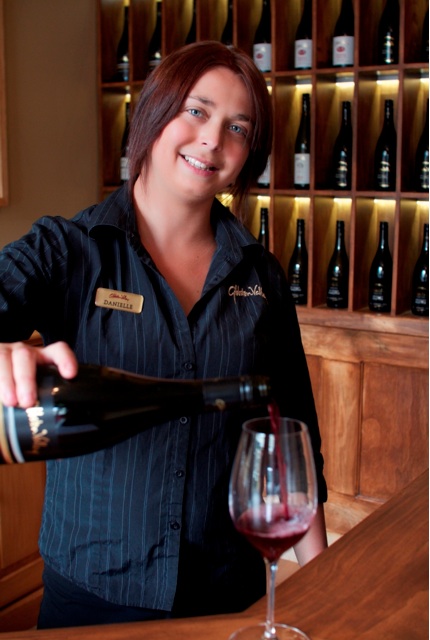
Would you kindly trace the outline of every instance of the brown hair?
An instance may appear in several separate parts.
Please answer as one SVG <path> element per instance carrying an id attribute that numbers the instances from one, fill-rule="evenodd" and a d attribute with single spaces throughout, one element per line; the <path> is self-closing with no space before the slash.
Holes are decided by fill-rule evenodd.
<path id="1" fill-rule="evenodd" d="M 273 121 L 271 102 L 264 78 L 249 56 L 237 48 L 230 48 L 216 41 L 203 41 L 185 46 L 169 54 L 146 80 L 132 118 L 128 148 L 130 175 L 130 190 L 140 173 L 149 161 L 152 146 L 168 123 L 175 118 L 194 85 L 204 73 L 215 67 L 226 67 L 242 78 L 250 97 L 254 127 L 252 137 L 249 141 L 250 151 L 247 159 L 230 192 L 235 197 L 237 206 L 239 208 L 251 186 L 263 172 L 271 150 Z"/>

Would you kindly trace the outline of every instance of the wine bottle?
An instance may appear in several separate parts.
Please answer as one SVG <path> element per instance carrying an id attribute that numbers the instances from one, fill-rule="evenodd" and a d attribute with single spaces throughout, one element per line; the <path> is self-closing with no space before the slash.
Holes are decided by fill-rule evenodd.
<path id="1" fill-rule="evenodd" d="M 313 44 L 312 37 L 312 0 L 304 0 L 304 5 L 302 15 L 295 36 L 295 50 L 294 65 L 295 69 L 310 69 L 312 66 Z"/>
<path id="2" fill-rule="evenodd" d="M 392 270 L 393 264 L 388 239 L 388 222 L 380 222 L 380 231 L 378 247 L 370 268 L 369 277 L 369 310 L 377 312 L 390 312 L 391 307 Z"/>
<path id="3" fill-rule="evenodd" d="M 429 225 L 426 223 L 423 230 L 423 239 L 421 251 L 414 268 L 412 282 L 412 299 L 411 310 L 414 315 L 429 317 Z"/>
<path id="4" fill-rule="evenodd" d="M 396 155 L 397 139 L 396 130 L 394 125 L 393 100 L 385 99 L 384 116 L 384 121 L 382 129 L 376 145 L 375 154 L 375 186 L 377 190 L 395 191 L 396 185 Z"/>
<path id="5" fill-rule="evenodd" d="M 129 33 L 128 29 L 129 19 L 129 0 L 124 0 L 123 27 L 119 42 L 118 43 L 116 54 L 116 71 L 114 80 L 118 82 L 129 82 Z"/>
<path id="6" fill-rule="evenodd" d="M 157 0 L 156 5 L 156 25 L 150 41 L 148 49 L 149 67 L 149 72 L 153 71 L 160 63 L 162 58 L 162 4 L 161 0 Z"/>
<path id="7" fill-rule="evenodd" d="M 344 235 L 344 221 L 338 220 L 336 226 L 336 237 L 334 250 L 330 260 L 327 272 L 327 306 L 333 308 L 347 308 L 348 302 L 349 259 L 346 251 Z"/>
<path id="8" fill-rule="evenodd" d="M 333 66 L 352 66 L 354 63 L 354 13 L 352 0 L 342 0 L 342 4 L 340 13 L 335 25 L 333 36 L 332 49 Z"/>
<path id="9" fill-rule="evenodd" d="M 333 185 L 335 189 L 342 189 L 347 190 L 351 189 L 352 159 L 352 136 L 351 113 L 351 103 L 348 101 L 342 101 L 342 119 L 340 129 L 334 145 L 333 158 Z"/>
<path id="10" fill-rule="evenodd" d="M 197 38 L 197 27 L 196 4 L 196 0 L 194 0 L 193 3 L 193 8 L 192 19 L 189 31 L 185 40 L 185 44 L 190 44 L 195 42 Z"/>
<path id="11" fill-rule="evenodd" d="M 421 61 L 428 63 L 429 59 L 429 9 L 428 7 L 424 18 L 421 37 Z"/>
<path id="12" fill-rule="evenodd" d="M 233 4 L 232 0 L 229 0 L 228 5 L 227 19 L 220 39 L 221 43 L 229 47 L 233 46 Z"/>
<path id="13" fill-rule="evenodd" d="M 261 18 L 255 34 L 253 48 L 253 60 L 257 67 L 263 72 L 267 72 L 271 71 L 271 60 L 272 56 L 271 37 L 271 11 L 270 0 L 263 0 Z"/>
<path id="14" fill-rule="evenodd" d="M 128 151 L 128 141 L 130 122 L 130 96 L 131 95 L 127 94 L 125 100 L 125 107 L 124 126 L 121 144 L 120 172 L 120 178 L 122 183 L 126 182 L 129 178 L 129 163 L 127 151 Z"/>
<path id="15" fill-rule="evenodd" d="M 429 101 L 427 98 L 427 103 L 425 123 L 417 147 L 415 161 L 415 186 L 418 191 L 429 191 Z"/>
<path id="16" fill-rule="evenodd" d="M 302 95 L 302 104 L 301 119 L 295 143 L 294 166 L 294 187 L 297 189 L 308 189 L 310 186 L 310 94 L 306 93 Z"/>
<path id="17" fill-rule="evenodd" d="M 0 464 L 43 460 L 81 455 L 114 445 L 158 423 L 182 416 L 237 407 L 251 407 L 267 404 L 270 400 L 270 388 L 268 379 L 261 376 L 245 376 L 234 378 L 198 380 L 175 380 L 144 377 L 109 368 L 89 365 L 81 365 L 77 376 L 71 380 L 64 380 L 53 366 L 38 367 L 37 375 L 39 403 L 27 410 L 0 406 Z"/>
<path id="18" fill-rule="evenodd" d="M 398 62 L 399 41 L 399 5 L 398 0 L 387 0 L 386 4 L 379 23 L 378 32 L 378 64 L 384 65 L 395 64 Z"/>
<path id="19" fill-rule="evenodd" d="M 269 155 L 266 165 L 266 166 L 262 174 L 258 177 L 257 182 L 258 186 L 262 188 L 267 188 L 270 186 L 271 166 L 271 159 Z"/>
<path id="20" fill-rule="evenodd" d="M 258 237 L 258 241 L 265 247 L 265 249 L 269 250 L 269 237 L 268 214 L 268 210 L 265 206 L 260 209 L 260 228 Z"/>
<path id="21" fill-rule="evenodd" d="M 296 305 L 307 305 L 308 266 L 308 254 L 305 239 L 305 220 L 298 218 L 296 226 L 296 240 L 293 252 L 290 259 L 288 267 L 288 283 L 293 298 Z"/>

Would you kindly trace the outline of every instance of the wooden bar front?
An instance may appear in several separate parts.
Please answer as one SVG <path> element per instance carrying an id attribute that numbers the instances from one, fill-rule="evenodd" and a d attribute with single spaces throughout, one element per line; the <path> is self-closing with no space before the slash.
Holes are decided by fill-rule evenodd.
<path id="1" fill-rule="evenodd" d="M 299 627 L 314 640 L 423 640 L 428 637 L 428 470 L 397 495 L 380 507 L 313 561 L 278 586 L 276 596 L 276 619 Z M 0 640 L 71 640 L 82 638 L 97 640 L 137 640 L 149 638 L 153 640 L 227 640 L 230 634 L 241 626 L 264 621 L 266 602 L 265 597 L 242 614 L 115 625 L 42 631 L 35 630 L 0 634 Z"/>

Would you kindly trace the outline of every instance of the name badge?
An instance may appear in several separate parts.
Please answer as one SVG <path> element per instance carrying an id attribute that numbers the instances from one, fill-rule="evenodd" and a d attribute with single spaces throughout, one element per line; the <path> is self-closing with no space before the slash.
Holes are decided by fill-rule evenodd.
<path id="1" fill-rule="evenodd" d="M 96 292 L 95 305 L 100 307 L 133 313 L 140 313 L 143 307 L 144 299 L 142 295 L 103 288 L 98 288 Z"/>

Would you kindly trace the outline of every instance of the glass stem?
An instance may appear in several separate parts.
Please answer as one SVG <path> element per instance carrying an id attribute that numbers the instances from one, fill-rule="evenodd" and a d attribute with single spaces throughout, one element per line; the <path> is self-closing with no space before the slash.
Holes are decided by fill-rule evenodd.
<path id="1" fill-rule="evenodd" d="M 276 639 L 276 631 L 274 625 L 275 590 L 276 577 L 278 566 L 278 561 L 276 560 L 272 562 L 267 562 L 270 570 L 269 575 L 269 588 L 267 600 L 266 629 L 265 627 L 264 638 L 270 640 Z"/>

